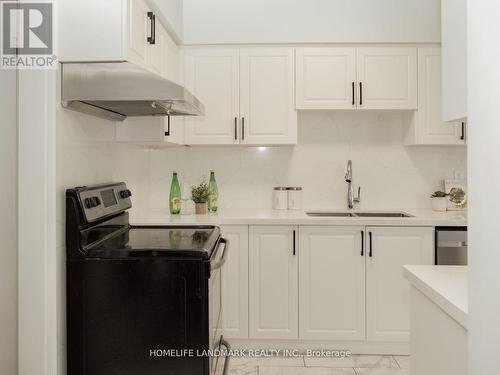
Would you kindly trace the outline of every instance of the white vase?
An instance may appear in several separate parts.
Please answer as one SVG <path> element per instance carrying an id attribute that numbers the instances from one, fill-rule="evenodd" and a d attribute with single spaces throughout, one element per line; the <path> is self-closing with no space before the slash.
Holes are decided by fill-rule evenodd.
<path id="1" fill-rule="evenodd" d="M 445 197 L 434 197 L 436 198 L 432 198 L 432 210 L 435 211 L 439 212 L 443 212 L 447 210 L 447 198 Z"/>

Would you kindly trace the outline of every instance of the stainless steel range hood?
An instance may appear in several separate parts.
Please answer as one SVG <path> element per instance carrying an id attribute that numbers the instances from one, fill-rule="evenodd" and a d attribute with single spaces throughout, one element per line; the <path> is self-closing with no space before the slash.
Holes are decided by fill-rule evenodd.
<path id="1" fill-rule="evenodd" d="M 127 62 L 112 62 L 110 63 L 62 63 L 62 103 L 63 107 L 100 117 L 117 121 L 122 121 L 129 116 L 163 116 L 204 115 L 204 105 L 187 90 L 183 87 L 147 70 Z"/>

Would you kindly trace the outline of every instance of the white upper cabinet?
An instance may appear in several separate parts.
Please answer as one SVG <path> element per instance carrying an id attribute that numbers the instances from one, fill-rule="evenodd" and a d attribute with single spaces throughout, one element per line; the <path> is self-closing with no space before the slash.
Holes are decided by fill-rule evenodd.
<path id="1" fill-rule="evenodd" d="M 217 49 L 189 48 L 185 50 L 185 85 L 205 106 L 205 115 L 201 116 L 186 118 L 186 144 L 239 144 L 238 129 L 240 108 L 239 53 L 239 49 L 229 48 Z"/>
<path id="2" fill-rule="evenodd" d="M 434 229 L 430 227 L 366 227 L 368 234 L 367 238 L 366 277 L 367 329 L 367 341 L 409 342 L 410 320 L 410 305 L 409 294 L 410 288 L 408 283 L 403 276 L 402 269 L 403 265 L 432 265 L 434 252 Z"/>
<path id="3" fill-rule="evenodd" d="M 167 32 L 163 26 L 157 22 L 156 24 L 155 37 L 155 44 L 148 44 L 148 57 L 147 64 L 157 73 L 163 76 L 167 75 L 166 74 L 166 63 L 165 63 L 167 51 L 166 50 L 167 45 L 166 44 Z"/>
<path id="4" fill-rule="evenodd" d="M 437 47 L 418 48 L 418 110 L 413 114 L 405 136 L 405 145 L 464 145 L 466 141 L 465 138 L 465 124 L 461 122 L 443 122 L 442 117 L 441 94 L 441 49 Z"/>
<path id="5" fill-rule="evenodd" d="M 297 226 L 277 226 L 271 225 L 269 226 L 250 226 L 249 243 L 249 338 L 254 339 L 298 339 L 298 268 L 296 236 Z"/>
<path id="6" fill-rule="evenodd" d="M 205 104 L 205 116 L 195 117 L 186 120 L 186 144 L 231 145 L 272 145 L 293 144 L 297 143 L 297 117 L 294 104 L 294 48 L 244 48 L 240 49 L 230 48 L 209 48 L 187 47 L 185 51 L 185 83 L 187 88 Z"/>
<path id="7" fill-rule="evenodd" d="M 129 16 L 128 29 L 128 53 L 124 56 L 127 60 L 142 66 L 146 66 L 148 62 L 150 52 L 150 45 L 148 41 L 148 31 L 152 29 L 147 27 L 151 25 L 152 19 L 148 19 L 149 8 L 143 0 L 131 0 L 128 2 L 129 6 L 128 12 Z"/>
<path id="8" fill-rule="evenodd" d="M 249 145 L 272 144 L 297 144 L 297 116 L 294 103 L 294 48 L 242 48 L 240 52 L 240 89 L 241 143 Z"/>
<path id="9" fill-rule="evenodd" d="M 412 110 L 417 109 L 417 59 L 416 48 L 394 47 L 345 48 L 336 47 L 314 48 L 303 47 L 296 50 L 296 109 L 347 109 Z"/>
<path id="10" fill-rule="evenodd" d="M 167 32 L 164 37 L 162 42 L 163 46 L 164 56 L 163 60 L 164 66 L 164 73 L 167 78 L 172 81 L 180 85 L 182 81 L 180 71 L 180 49 L 179 47 Z"/>
<path id="11" fill-rule="evenodd" d="M 299 237 L 299 338 L 311 340 L 365 340 L 365 259 L 363 247 L 364 227 L 318 226 L 300 226 Z"/>
<path id="12" fill-rule="evenodd" d="M 88 0 L 84 1 L 76 0 L 65 0 L 58 3 L 58 57 L 60 62 L 113 62 L 128 61 L 175 81 L 179 80 L 178 76 L 169 76 L 170 71 L 166 70 L 167 44 L 173 42 L 158 16 L 149 6 L 145 0 Z"/>
<path id="13" fill-rule="evenodd" d="M 374 47 L 368 48 L 357 48 L 356 52 L 357 56 L 358 108 L 363 109 L 386 109 L 417 110 L 417 48 L 390 47 L 386 48 Z"/>
<path id="14" fill-rule="evenodd" d="M 442 76 L 442 121 L 449 121 L 464 120 L 467 116 L 467 10 L 467 0 L 441 0 L 441 14 Z"/>
<path id="15" fill-rule="evenodd" d="M 296 48 L 296 109 L 356 109 L 355 87 L 356 79 L 355 63 L 356 55 L 354 48 L 338 48 L 334 47 L 328 48 Z"/>

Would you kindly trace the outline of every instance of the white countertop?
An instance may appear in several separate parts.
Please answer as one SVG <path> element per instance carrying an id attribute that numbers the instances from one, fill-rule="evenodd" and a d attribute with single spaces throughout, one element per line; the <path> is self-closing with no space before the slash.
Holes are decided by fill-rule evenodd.
<path id="1" fill-rule="evenodd" d="M 304 211 L 260 209 L 225 209 L 215 214 L 199 215 L 171 215 L 167 209 L 153 209 L 149 210 L 131 210 L 130 215 L 130 222 L 134 225 L 162 225 L 171 224 L 175 225 L 190 224 L 207 224 L 216 225 L 243 224 L 258 225 L 258 224 L 293 225 L 379 225 L 410 226 L 467 226 L 467 213 L 462 211 L 434 212 L 430 209 L 426 210 L 405 209 L 393 211 L 401 211 L 415 216 L 408 218 L 378 218 L 344 217 L 317 217 L 307 216 Z M 331 211 L 346 211 L 341 209 Z M 376 211 L 374 210 L 362 210 L 366 211 Z"/>
<path id="2" fill-rule="evenodd" d="M 410 282 L 414 286 L 455 320 L 463 327 L 467 329 L 468 303 L 468 289 L 467 266 L 404 266 L 404 275 Z"/>

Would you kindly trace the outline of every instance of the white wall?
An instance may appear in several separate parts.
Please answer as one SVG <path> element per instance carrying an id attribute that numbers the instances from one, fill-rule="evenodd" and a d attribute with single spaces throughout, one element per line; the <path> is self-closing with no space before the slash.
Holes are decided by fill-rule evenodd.
<path id="1" fill-rule="evenodd" d="M 469 334 L 469 375 L 486 375 L 498 373 L 500 341 L 500 257 L 498 236 L 500 200 L 496 198 L 500 189 L 500 128 L 499 124 L 500 114 L 499 100 L 500 96 L 500 45 L 498 41 L 500 26 L 498 19 L 500 8 L 498 1 L 486 1 L 468 1 L 468 111 L 469 157 L 468 161 L 470 170 L 469 179 L 470 194 L 469 223 L 469 309 L 470 313 L 468 322 Z"/>
<path id="2" fill-rule="evenodd" d="M 183 38 L 184 27 L 183 22 L 183 0 L 148 0 L 153 6 L 158 8 L 158 9 L 165 19 L 164 20 L 169 25 L 165 25 L 169 30 L 169 32 L 175 34 L 174 36 L 178 38 L 178 42 L 182 42 Z"/>
<path id="3" fill-rule="evenodd" d="M 113 145 L 109 142 L 114 139 L 114 123 L 69 110 L 63 109 L 60 105 L 60 98 L 58 96 L 56 114 L 56 211 L 57 224 L 56 235 L 56 257 L 55 262 L 57 293 L 56 311 L 57 317 L 57 333 L 58 375 L 66 375 L 66 329 L 65 306 L 65 206 L 65 189 L 77 186 L 103 183 L 113 181 L 114 168 L 112 154 Z"/>
<path id="4" fill-rule="evenodd" d="M 189 44 L 245 43 L 268 43 L 329 42 L 345 43 L 354 42 L 415 42 L 440 43 L 440 0 L 283 0 L 214 0 L 210 1 L 194 0 L 184 0 L 184 43 Z"/>
<path id="5" fill-rule="evenodd" d="M 0 70 L 0 180 L 0 237 L 2 241 L 2 246 L 0 250 L 0 299 L 1 303 L 0 314 L 0 374 L 17 374 L 17 244 L 17 125 L 16 106 L 17 98 L 16 71 Z"/>
<path id="6" fill-rule="evenodd" d="M 454 169 L 466 173 L 466 151 L 464 147 L 425 147 L 405 148 L 402 144 L 403 121 L 401 113 L 337 112 L 299 112 L 299 144 L 295 147 L 277 147 L 261 150 L 256 147 L 191 147 L 167 149 L 148 149 L 126 145 L 116 148 L 115 178 L 127 181 L 134 194 L 133 201 L 134 207 L 167 208 L 171 174 L 174 169 L 179 173 L 181 179 L 191 184 L 199 182 L 200 178 L 211 169 L 215 170 L 219 187 L 221 208 L 271 208 L 272 187 L 282 185 L 298 185 L 304 187 L 304 206 L 311 208 L 346 208 L 346 185 L 344 178 L 347 160 L 353 159 L 354 183 L 362 186 L 362 207 L 391 209 L 414 208 L 430 208 L 429 193 L 441 187 L 443 178 L 452 178 Z"/>

